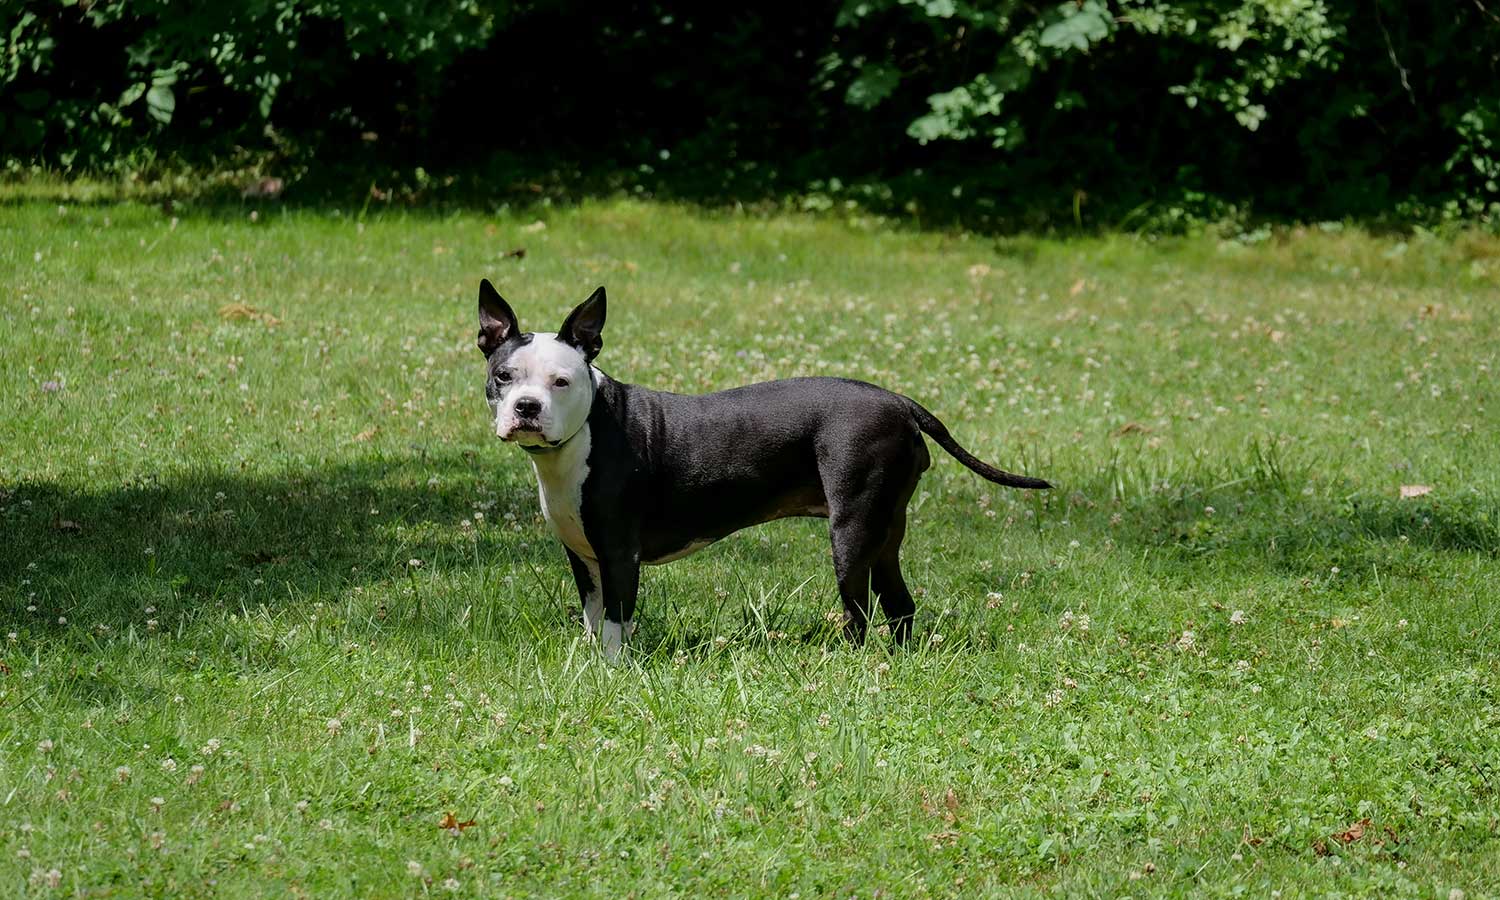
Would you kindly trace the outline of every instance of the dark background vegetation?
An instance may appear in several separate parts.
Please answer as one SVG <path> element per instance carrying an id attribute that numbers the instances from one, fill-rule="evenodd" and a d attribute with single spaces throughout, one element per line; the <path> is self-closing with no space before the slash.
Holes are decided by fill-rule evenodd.
<path id="1" fill-rule="evenodd" d="M 1352 218 L 1395 224 L 1500 220 L 1500 5 L 1487 0 L 1444 2 L 1276 0 L 1070 0 L 1064 3 L 850 0 L 754 3 L 437 0 L 428 3 L 361 0 L 26 0 L 8 6 L 0 25 L 0 148 L 12 179 L 44 171 L 154 179 L 171 172 L 234 173 L 223 189 L 382 203 L 433 201 L 500 204 L 607 190 L 720 202 L 778 200 L 822 209 L 847 202 L 908 216 L 957 217 L 972 225 L 1174 227 L 1209 217 Z"/>

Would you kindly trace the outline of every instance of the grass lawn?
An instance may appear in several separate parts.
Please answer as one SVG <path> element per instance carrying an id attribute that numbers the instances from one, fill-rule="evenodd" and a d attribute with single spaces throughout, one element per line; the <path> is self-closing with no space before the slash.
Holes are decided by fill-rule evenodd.
<path id="1" fill-rule="evenodd" d="M 0 207 L 0 895 L 123 896 L 972 896 L 1022 894 L 1481 897 L 1500 888 L 1500 241 L 1478 237 L 1379 239 L 1326 227 L 1255 240 L 1098 238 L 1052 241 L 909 232 L 859 217 L 749 216 L 626 202 L 493 215 L 259 209 L 165 214 L 157 206 L 42 199 L 34 190 Z M 741 533 L 689 559 L 646 572 L 630 661 L 612 669 L 583 641 L 567 561 L 540 519 L 529 460 L 491 435 L 473 333 L 479 277 L 492 277 L 530 330 L 549 330 L 598 283 L 612 298 L 600 367 L 618 379 L 692 393 L 803 373 L 860 377 L 919 398 L 979 457 L 1058 484 L 1050 494 L 1005 491 L 980 480 L 938 450 L 913 504 L 905 567 L 920 607 L 914 648 L 846 647 L 827 617 L 838 607 L 823 521 L 793 519 Z"/>

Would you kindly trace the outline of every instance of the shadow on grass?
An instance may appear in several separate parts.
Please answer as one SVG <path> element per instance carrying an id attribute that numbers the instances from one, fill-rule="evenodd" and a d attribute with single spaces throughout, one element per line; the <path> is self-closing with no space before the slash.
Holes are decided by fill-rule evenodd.
<path id="1" fill-rule="evenodd" d="M 0 483 L 0 615 L 7 630 L 141 629 L 150 618 L 170 629 L 206 614 L 340 605 L 351 616 L 369 616 L 374 627 L 414 628 L 438 640 L 474 609 L 469 626 L 490 637 L 524 624 L 538 631 L 566 628 L 579 612 L 563 553 L 537 518 L 535 492 L 528 470 L 464 452 L 442 456 L 373 457 L 268 475 L 210 471 L 93 489 L 48 482 Z M 1353 586 L 1372 576 L 1425 579 L 1436 573 L 1431 552 L 1500 557 L 1500 503 L 1477 493 L 1439 500 L 1360 497 L 1339 501 L 1273 485 L 1175 486 L 1170 492 L 1137 494 L 1118 504 L 1073 505 L 1069 499 L 1109 497 L 1109 483 L 1102 481 L 1055 494 L 1037 508 L 1048 521 L 1046 542 L 1100 544 L 1106 536 L 1135 555 L 1148 547 L 1159 561 L 1155 578 L 1198 584 L 1226 571 L 1308 579 L 1325 577 L 1335 565 L 1347 573 L 1340 583 Z M 643 582 L 643 620 L 652 623 L 640 649 L 667 655 L 704 649 L 722 635 L 826 645 L 842 640 L 821 618 L 834 599 L 821 593 L 827 558 L 812 554 L 788 574 L 786 553 L 771 543 L 739 538 L 710 552 L 726 555 L 737 584 L 702 603 L 722 605 L 708 619 L 649 571 Z M 994 522 L 975 515 L 948 520 L 944 528 L 974 537 L 995 529 Z M 783 590 L 763 591 L 756 610 L 757 578 L 768 571 L 790 580 Z M 792 589 L 804 578 L 814 586 L 806 591 Z"/>
<path id="2" fill-rule="evenodd" d="M 6 626 L 54 627 L 59 615 L 86 626 L 140 627 L 152 607 L 161 623 L 189 620 L 202 611 L 277 608 L 331 601 L 384 584 L 382 602 L 403 595 L 416 605 L 421 594 L 434 612 L 471 599 L 475 589 L 487 595 L 539 595 L 559 617 L 577 618 L 579 604 L 563 550 L 541 522 L 529 466 L 470 453 L 441 456 L 375 457 L 276 474 L 209 471 L 137 480 L 96 489 L 52 482 L 0 482 L 0 617 Z M 734 564 L 752 571 L 773 565 L 783 554 L 757 540 L 736 540 L 719 550 L 733 554 Z"/>
<path id="3" fill-rule="evenodd" d="M 550 209 L 621 197 L 692 206 L 704 211 L 825 213 L 842 222 L 851 214 L 879 218 L 894 227 L 941 231 L 964 230 L 988 236 L 1070 238 L 1123 230 L 1176 233 L 1246 215 L 1233 206 L 1174 188 L 1120 197 L 1106 206 L 1074 206 L 1079 197 L 1072 189 L 1056 189 L 1008 164 L 983 164 L 976 160 L 923 166 L 915 173 L 904 167 L 852 177 L 816 162 L 744 170 L 711 163 L 682 161 L 645 167 L 614 162 L 560 163 L 549 156 L 544 162 L 502 154 L 482 163 L 450 167 L 444 171 L 346 163 L 315 167 L 292 179 L 266 178 L 259 165 L 241 169 L 164 171 L 130 182 L 0 181 L 0 207 L 43 203 L 92 208 L 126 201 L 159 208 L 164 216 L 241 221 L 253 210 L 263 217 L 284 211 L 329 212 L 336 210 L 356 218 L 388 212 L 445 217 L 457 212 L 495 213 L 502 210 L 543 215 Z M 1403 222 L 1391 227 L 1375 216 L 1366 227 L 1409 232 Z M 1266 221 L 1291 224 L 1286 217 Z"/>
<path id="4" fill-rule="evenodd" d="M 49 482 L 0 483 L 6 541 L 0 548 L 0 591 L 12 618 L 30 602 L 61 610 L 84 609 L 107 625 L 126 618 L 139 622 L 142 607 L 164 603 L 227 605 L 293 603 L 377 582 L 409 578 L 418 559 L 423 573 L 478 565 L 528 569 L 562 561 L 560 554 L 529 527 L 536 494 L 519 470 L 468 453 L 445 457 L 372 458 L 272 475 L 212 471 L 138 480 L 97 490 Z"/>

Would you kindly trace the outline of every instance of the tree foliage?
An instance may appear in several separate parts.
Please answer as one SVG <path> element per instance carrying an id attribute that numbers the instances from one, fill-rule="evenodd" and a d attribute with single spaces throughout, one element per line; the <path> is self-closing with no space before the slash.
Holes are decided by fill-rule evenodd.
<path id="1" fill-rule="evenodd" d="M 33 162 L 88 169 L 132 166 L 161 155 L 211 160 L 246 151 L 331 162 L 473 166 L 495 157 L 559 160 L 638 173 L 674 171 L 728 184 L 754 178 L 790 185 L 937 182 L 984 202 L 1111 207 L 1199 196 L 1301 215 L 1378 214 L 1420 205 L 1464 216 L 1495 216 L 1500 201 L 1500 17 L 1481 0 L 1412 4 L 1389 0 L 1337 5 L 1328 0 L 821 0 L 731 6 L 675 0 L 493 2 L 489 0 L 20 0 L 0 26 L 0 143 L 12 168 Z"/>

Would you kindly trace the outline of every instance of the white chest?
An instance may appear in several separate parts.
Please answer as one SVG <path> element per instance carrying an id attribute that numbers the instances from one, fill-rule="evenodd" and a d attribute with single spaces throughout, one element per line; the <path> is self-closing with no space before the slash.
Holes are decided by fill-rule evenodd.
<path id="1" fill-rule="evenodd" d="M 581 508 L 583 485 L 589 473 L 588 460 L 591 443 L 588 426 L 586 426 L 556 452 L 532 456 L 535 473 L 538 481 L 540 504 L 545 519 L 556 537 L 573 552 L 589 561 L 597 558 L 585 534 Z"/>

